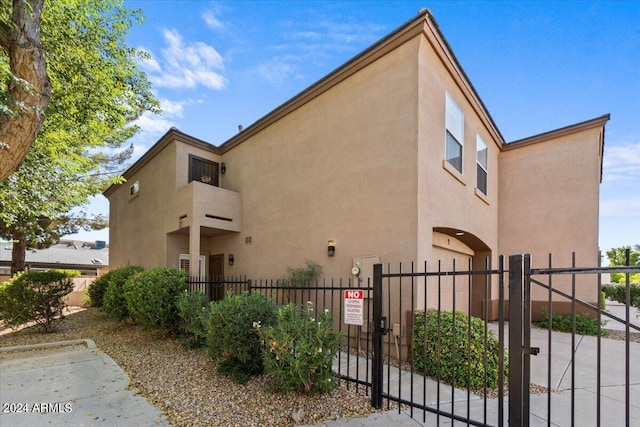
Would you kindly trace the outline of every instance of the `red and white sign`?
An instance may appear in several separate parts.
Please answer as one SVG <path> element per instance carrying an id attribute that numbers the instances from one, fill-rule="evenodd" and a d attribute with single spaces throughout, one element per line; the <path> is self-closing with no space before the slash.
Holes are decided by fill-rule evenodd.
<path id="1" fill-rule="evenodd" d="M 348 325 L 363 325 L 364 297 L 364 290 L 354 289 L 353 290 L 344 290 L 344 322 Z"/>

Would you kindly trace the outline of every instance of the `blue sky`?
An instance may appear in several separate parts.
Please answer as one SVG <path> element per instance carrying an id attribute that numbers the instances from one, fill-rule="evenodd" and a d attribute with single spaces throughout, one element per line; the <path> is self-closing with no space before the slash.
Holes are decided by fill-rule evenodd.
<path id="1" fill-rule="evenodd" d="M 153 90 L 162 103 L 162 116 L 145 115 L 137 122 L 142 130 L 134 139 L 134 162 L 172 126 L 218 146 L 236 133 L 240 123 L 246 127 L 415 16 L 421 7 L 429 7 L 454 52 L 507 142 L 611 113 L 611 119 L 606 126 L 604 175 L 601 187 L 600 220 L 600 249 L 640 243 L 640 1 L 581 2 L 577 1 L 343 1 L 326 2 L 124 0 L 127 7 L 144 10 L 145 22 L 131 30 L 128 43 L 151 54 L 151 60 L 139 64 L 153 82 Z M 101 195 L 93 199 L 88 212 L 108 214 L 108 203 Z M 108 240 L 108 230 L 73 235 L 80 240 Z"/>

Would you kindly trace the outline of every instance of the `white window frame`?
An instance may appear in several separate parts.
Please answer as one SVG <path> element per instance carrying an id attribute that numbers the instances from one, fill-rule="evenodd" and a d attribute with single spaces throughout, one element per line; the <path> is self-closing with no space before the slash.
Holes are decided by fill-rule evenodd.
<path id="1" fill-rule="evenodd" d="M 480 135 L 477 135 L 476 146 L 476 162 L 477 166 L 476 171 L 476 188 L 485 195 L 489 194 L 488 193 L 488 175 L 489 169 L 488 160 L 488 148 L 486 144 Z M 484 172 L 485 176 L 485 189 L 481 188 L 479 184 L 478 174 L 480 173 L 480 169 Z M 481 158 L 481 154 L 484 150 L 484 159 Z"/>
<path id="2" fill-rule="evenodd" d="M 137 179 L 129 188 L 129 193 L 130 199 L 139 195 L 139 182 Z"/>
<path id="3" fill-rule="evenodd" d="M 203 280 L 206 276 L 205 274 L 205 270 L 206 264 L 205 266 L 206 259 L 205 255 L 199 255 L 199 263 L 198 270 L 197 274 L 192 274 L 190 267 L 190 254 L 179 254 L 179 258 L 178 267 L 179 269 L 187 272 L 190 277 L 198 277 Z"/>
<path id="4" fill-rule="evenodd" d="M 447 91 L 445 94 L 446 101 L 445 120 L 445 161 L 449 164 L 457 171 L 462 174 L 464 167 L 464 116 L 461 110 Z M 456 161 L 455 161 L 458 157 L 450 157 L 449 152 L 450 152 L 449 148 L 450 144 L 457 144 L 456 148 L 459 149 L 459 166 Z"/>

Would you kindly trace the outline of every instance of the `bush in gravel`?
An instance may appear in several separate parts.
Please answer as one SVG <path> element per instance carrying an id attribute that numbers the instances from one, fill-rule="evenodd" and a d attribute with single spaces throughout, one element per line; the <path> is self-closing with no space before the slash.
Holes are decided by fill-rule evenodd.
<path id="1" fill-rule="evenodd" d="M 305 308 L 301 309 L 292 304 L 279 307 L 278 312 L 278 323 L 274 326 L 263 327 L 260 323 L 254 324 L 264 344 L 263 353 L 263 361 L 272 391 L 287 393 L 294 391 L 309 394 L 330 392 L 337 384 L 336 377 L 332 370 L 332 362 L 337 353 L 342 334 L 333 331 L 331 314 L 326 310 L 315 320 L 312 303 L 308 302 Z"/>
<path id="2" fill-rule="evenodd" d="M 178 317 L 178 331 L 181 337 L 183 344 L 186 348 L 195 348 L 202 347 L 206 341 L 206 321 L 208 313 L 207 306 L 209 301 L 203 292 L 191 292 L 185 291 L 180 294 L 176 302 Z"/>
<path id="3" fill-rule="evenodd" d="M 103 297 L 102 306 L 105 312 L 111 316 L 119 320 L 126 318 L 129 314 L 124 296 L 124 287 L 127 280 L 132 276 L 145 270 L 138 266 L 126 266 L 110 271 L 108 274 L 107 285 Z"/>
<path id="4" fill-rule="evenodd" d="M 260 324 L 265 327 L 274 325 L 277 321 L 277 306 L 263 295 L 245 293 L 236 297 L 229 292 L 225 299 L 210 303 L 206 324 L 207 330 L 207 348 L 211 357 L 219 363 L 218 368 L 219 372 L 225 375 L 231 375 L 238 383 L 246 383 L 251 376 L 261 374 L 264 370 L 261 340 L 254 324 Z"/>
<path id="5" fill-rule="evenodd" d="M 95 307 L 102 307 L 104 295 L 107 288 L 112 275 L 116 270 L 113 270 L 99 277 L 91 284 L 87 290 L 87 292 L 91 302 L 91 305 Z"/>
<path id="6" fill-rule="evenodd" d="M 178 314 L 176 302 L 180 294 L 186 290 L 187 273 L 175 268 L 155 267 L 135 274 L 126 281 L 124 288 L 124 297 L 131 319 L 137 323 L 147 328 L 156 328 L 174 330 L 178 324 Z"/>
<path id="7" fill-rule="evenodd" d="M 433 310 L 428 312 L 420 311 L 415 312 L 415 323 L 413 339 L 412 359 L 416 372 L 422 372 L 427 376 L 438 377 L 442 380 L 459 387 L 464 387 L 468 386 L 472 389 L 480 389 L 485 385 L 490 388 L 498 387 L 499 357 L 499 343 L 491 330 L 487 330 L 485 348 L 485 325 L 481 319 L 467 316 L 464 312 L 456 311 L 454 323 L 454 312 Z M 508 362 L 505 352 L 504 368 L 505 379 L 508 374 Z M 485 367 L 485 353 L 486 355 L 486 370 Z"/>
<path id="8" fill-rule="evenodd" d="M 3 284 L 0 288 L 0 316 L 8 326 L 17 327 L 27 322 L 34 321 L 46 332 L 54 332 L 56 324 L 63 320 L 63 310 L 66 305 L 62 299 L 73 290 L 73 283 L 64 272 L 49 270 L 51 271 L 34 271 L 18 274 L 10 281 Z"/>

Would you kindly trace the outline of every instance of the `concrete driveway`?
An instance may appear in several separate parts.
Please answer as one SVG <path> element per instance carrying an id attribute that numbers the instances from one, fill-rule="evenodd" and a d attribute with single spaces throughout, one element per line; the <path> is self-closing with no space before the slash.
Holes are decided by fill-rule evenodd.
<path id="1" fill-rule="evenodd" d="M 127 389 L 129 378 L 113 360 L 97 348 L 92 340 L 87 339 L 27 346 L 0 348 L 0 426 L 41 426 L 45 425 L 66 426 L 169 426 L 165 414 L 131 389 Z"/>

